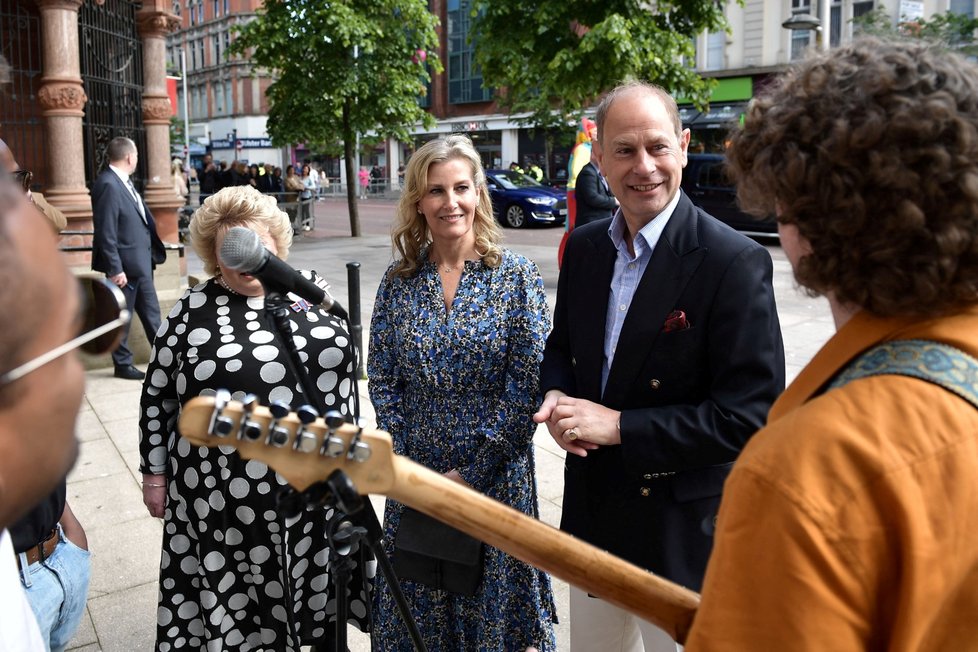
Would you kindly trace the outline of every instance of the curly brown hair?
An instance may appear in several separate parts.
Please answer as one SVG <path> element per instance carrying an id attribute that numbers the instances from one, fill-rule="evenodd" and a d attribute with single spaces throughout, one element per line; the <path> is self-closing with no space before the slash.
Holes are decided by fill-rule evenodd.
<path id="1" fill-rule="evenodd" d="M 978 65 L 926 42 L 886 40 L 866 37 L 840 48 L 812 56 L 789 70 L 779 81 L 752 101 L 742 127 L 734 132 L 727 155 L 743 209 L 758 215 L 778 214 L 780 223 L 794 225 L 812 247 L 795 268 L 796 280 L 813 295 L 831 292 L 840 303 L 858 306 L 878 316 L 931 316 L 950 313 L 978 300 Z"/>

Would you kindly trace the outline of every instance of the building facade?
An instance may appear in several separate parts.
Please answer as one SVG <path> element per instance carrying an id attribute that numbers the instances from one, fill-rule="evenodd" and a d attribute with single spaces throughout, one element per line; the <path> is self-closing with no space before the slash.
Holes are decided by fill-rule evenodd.
<path id="1" fill-rule="evenodd" d="M 106 163 L 106 147 L 114 136 L 132 137 L 140 150 L 140 166 L 133 179 L 156 218 L 162 240 L 177 243 L 177 210 L 184 201 L 175 194 L 170 173 L 169 121 L 172 111 L 166 90 L 165 37 L 177 25 L 168 0 L 144 0 L 140 3 L 123 0 L 0 0 L 0 52 L 11 66 L 11 83 L 0 91 L 0 136 L 7 142 L 22 168 L 33 171 L 36 189 L 67 215 L 71 232 L 91 230 L 92 206 L 88 188 Z M 66 235 L 63 245 L 83 247 L 91 240 L 89 235 Z M 88 254 L 82 251 L 72 256 L 72 263 L 83 267 L 88 261 Z"/>
<path id="2" fill-rule="evenodd" d="M 718 80 L 707 111 L 699 111 L 680 97 L 681 116 L 692 133 L 691 147 L 695 151 L 722 151 L 727 130 L 739 120 L 752 96 L 776 73 L 811 47 L 831 47 L 850 41 L 857 30 L 852 20 L 882 5 L 895 24 L 900 19 L 926 17 L 949 11 L 974 16 L 975 0 L 896 0 L 887 6 L 877 0 L 747 0 L 742 4 L 729 2 L 726 11 L 730 32 L 705 33 L 697 37 L 695 61 L 688 62 L 702 74 Z M 252 77 L 249 64 L 222 56 L 229 43 L 230 25 L 252 18 L 260 0 L 174 0 L 172 11 L 180 16 L 180 28 L 168 40 L 171 66 L 186 57 L 187 99 L 180 104 L 188 106 L 192 144 L 205 147 L 218 159 L 237 158 L 283 164 L 300 161 L 312 154 L 300 146 L 279 151 L 271 148 L 265 128 L 267 77 Z M 543 134 L 519 123 L 518 117 L 503 112 L 493 99 L 493 90 L 486 87 L 474 60 L 474 45 L 469 42 L 471 0 L 429 0 L 430 9 L 440 20 L 438 53 L 445 71 L 434 77 L 421 101 L 437 122 L 430 131 L 416 124 L 410 142 L 388 141 L 361 153 L 360 166 L 380 166 L 392 186 L 397 184 L 397 169 L 421 143 L 441 135 L 460 131 L 470 136 L 487 167 L 508 167 L 510 163 L 538 163 L 552 180 L 563 177 L 572 142 L 549 144 Z M 792 16 L 817 16 L 821 29 L 786 29 L 782 24 Z M 323 161 L 323 168 L 330 176 L 341 177 L 344 169 L 339 161 Z"/>

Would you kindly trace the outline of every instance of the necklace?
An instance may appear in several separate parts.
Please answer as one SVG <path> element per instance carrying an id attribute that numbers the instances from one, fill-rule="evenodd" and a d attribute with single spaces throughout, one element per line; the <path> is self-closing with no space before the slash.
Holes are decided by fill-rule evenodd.
<path id="1" fill-rule="evenodd" d="M 222 275 L 216 276 L 217 283 L 229 292 L 234 295 L 238 296 L 242 296 L 241 294 L 230 287 L 225 280 Z"/>

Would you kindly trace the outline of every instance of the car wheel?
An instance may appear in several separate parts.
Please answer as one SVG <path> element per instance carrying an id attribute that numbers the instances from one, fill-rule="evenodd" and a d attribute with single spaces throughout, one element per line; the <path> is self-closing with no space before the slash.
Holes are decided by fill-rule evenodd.
<path id="1" fill-rule="evenodd" d="M 512 228 L 520 228 L 526 226 L 526 216 L 523 208 L 518 205 L 514 204 L 507 208 L 505 216 L 505 225 Z"/>

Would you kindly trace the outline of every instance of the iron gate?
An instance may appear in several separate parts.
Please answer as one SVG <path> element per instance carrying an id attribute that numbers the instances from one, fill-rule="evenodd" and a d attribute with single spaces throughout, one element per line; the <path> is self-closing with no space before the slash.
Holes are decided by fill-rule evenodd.
<path id="1" fill-rule="evenodd" d="M 136 143 L 140 156 L 137 170 L 133 176 L 134 183 L 143 191 L 147 156 L 141 106 L 143 85 L 142 60 L 142 43 L 137 33 L 135 15 L 137 5 L 126 0 L 106 0 L 97 3 L 93 0 L 85 0 L 79 12 L 79 32 L 81 75 L 88 100 L 83 121 L 86 175 L 89 185 L 108 164 L 107 147 L 110 140 L 117 136 L 126 136 Z"/>
<path id="2" fill-rule="evenodd" d="M 22 168 L 32 170 L 35 175 L 35 189 L 42 188 L 45 182 L 45 150 L 43 124 L 37 99 L 42 71 L 41 54 L 40 19 L 38 10 L 31 0 L 0 0 L 0 52 L 10 68 L 10 82 L 0 88 L 0 133 Z"/>

